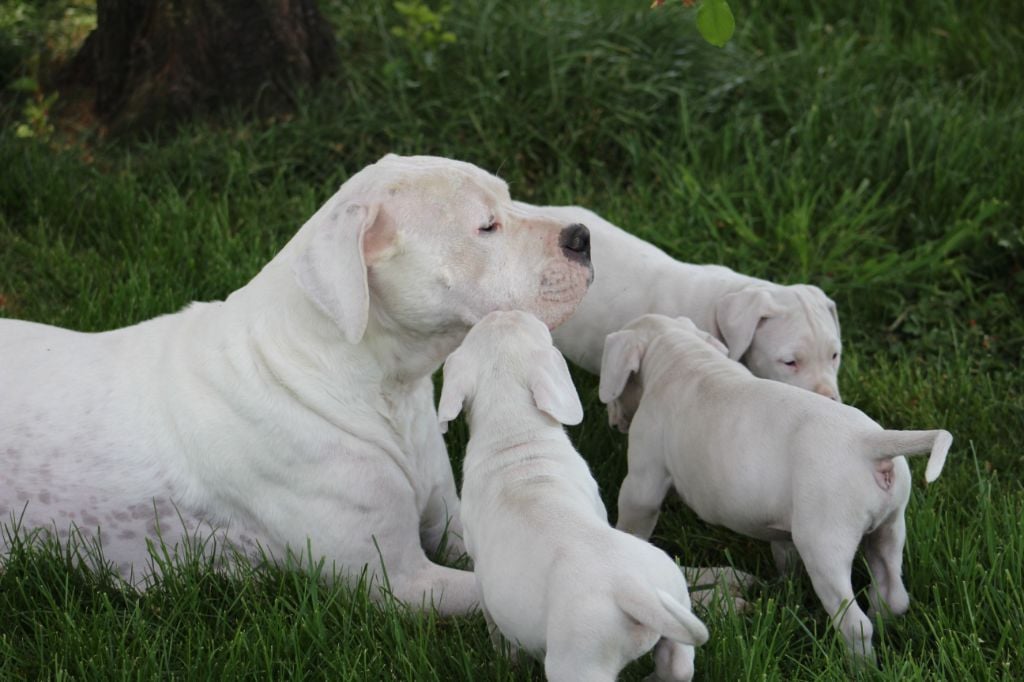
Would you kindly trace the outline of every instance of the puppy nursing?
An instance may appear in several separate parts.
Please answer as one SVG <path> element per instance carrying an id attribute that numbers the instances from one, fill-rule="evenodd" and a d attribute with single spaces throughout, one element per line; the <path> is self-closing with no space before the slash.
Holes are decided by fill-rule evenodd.
<path id="1" fill-rule="evenodd" d="M 946 431 L 886 431 L 860 411 L 780 383 L 758 379 L 740 364 L 730 361 L 722 344 L 687 320 L 646 314 L 606 339 L 599 390 L 619 428 L 629 424 L 628 474 L 620 490 L 617 527 L 643 538 L 651 536 L 662 500 L 671 486 L 703 520 L 773 543 L 773 550 L 783 550 L 791 540 L 802 559 L 819 598 L 855 655 L 872 658 L 872 623 L 856 603 L 851 581 L 852 562 L 862 538 L 871 572 L 870 613 L 885 609 L 897 615 L 907 610 L 909 599 L 901 578 L 902 553 L 905 542 L 904 512 L 910 495 L 910 469 L 903 456 L 930 453 L 925 480 L 934 481 L 940 473 L 953 437 Z"/>
<path id="2" fill-rule="evenodd" d="M 551 206 L 531 209 L 569 221 L 585 223 L 590 230 L 596 279 L 571 317 L 552 332 L 557 346 L 574 363 L 595 374 L 599 371 L 605 337 L 646 312 L 690 317 L 699 328 L 710 333 L 727 345 L 732 359 L 741 361 L 757 376 L 794 385 L 839 401 L 837 378 L 841 351 L 840 328 L 835 304 L 818 287 L 800 284 L 785 286 L 741 274 L 719 265 L 696 265 L 677 261 L 655 246 L 619 228 L 589 210 L 573 206 Z"/>
<path id="3" fill-rule="evenodd" d="M 656 646 L 656 677 L 665 680 L 689 680 L 693 674 L 694 647 L 707 641 L 707 629 L 691 612 L 687 584 L 679 567 L 658 548 L 610 527 L 594 480 L 583 458 L 575 451 L 561 425 L 580 423 L 584 414 L 564 360 L 551 344 L 548 328 L 527 313 L 490 313 L 472 329 L 461 346 L 446 360 L 438 416 L 443 425 L 467 409 L 471 436 L 464 464 L 462 513 L 466 550 L 472 558 L 485 616 L 514 646 L 543 657 L 548 680 L 613 680 L 626 664 Z"/>

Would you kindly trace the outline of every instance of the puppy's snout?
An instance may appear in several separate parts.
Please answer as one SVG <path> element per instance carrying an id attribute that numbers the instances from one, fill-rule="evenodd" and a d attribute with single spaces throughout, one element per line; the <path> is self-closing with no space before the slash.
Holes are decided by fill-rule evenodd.
<path id="1" fill-rule="evenodd" d="M 579 223 L 570 225 L 562 230 L 559 237 L 559 245 L 568 259 L 590 264 L 590 236 L 588 228 Z"/>
<path id="2" fill-rule="evenodd" d="M 814 388 L 814 392 L 825 397 L 838 402 L 841 402 L 837 391 L 826 385 L 820 385 Z"/>

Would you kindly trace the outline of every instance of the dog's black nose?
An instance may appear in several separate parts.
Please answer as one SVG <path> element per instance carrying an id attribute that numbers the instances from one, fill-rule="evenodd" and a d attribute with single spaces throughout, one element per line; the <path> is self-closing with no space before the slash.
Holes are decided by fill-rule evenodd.
<path id="1" fill-rule="evenodd" d="M 572 260 L 578 260 L 582 262 L 590 262 L 590 236 L 588 228 L 581 224 L 577 223 L 564 228 L 560 234 L 559 240 L 559 244 L 566 256 Z"/>

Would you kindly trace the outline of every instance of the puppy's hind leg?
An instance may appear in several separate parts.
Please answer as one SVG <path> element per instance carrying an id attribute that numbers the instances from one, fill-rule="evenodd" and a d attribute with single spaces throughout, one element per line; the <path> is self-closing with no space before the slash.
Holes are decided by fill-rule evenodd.
<path id="1" fill-rule="evenodd" d="M 654 648 L 655 672 L 646 678 L 644 682 L 689 682 L 694 677 L 694 648 L 662 637 Z"/>
<path id="2" fill-rule="evenodd" d="M 618 515 L 616 528 L 645 540 L 649 539 L 655 528 L 660 512 L 660 507 L 671 484 L 670 474 L 661 462 L 642 461 L 630 452 L 628 473 L 621 486 L 618 498 Z"/>
<path id="3" fill-rule="evenodd" d="M 617 608 L 609 612 L 601 596 L 591 594 L 587 602 L 581 603 L 578 598 L 573 600 L 558 599 L 548 604 L 546 651 L 544 660 L 545 676 L 549 682 L 614 682 L 625 663 L 619 643 L 618 619 L 624 617 Z"/>
<path id="4" fill-rule="evenodd" d="M 545 676 L 548 682 L 578 682 L 584 680 L 588 682 L 614 682 L 617 678 L 617 670 L 608 667 L 599 660 L 599 652 L 595 652 L 593 657 L 580 655 L 577 651 L 568 652 L 562 651 L 551 646 L 551 642 L 544 660 Z"/>
<path id="5" fill-rule="evenodd" d="M 490 613 L 483 602 L 481 594 L 481 606 L 485 621 L 488 628 L 488 632 L 492 645 L 497 652 L 504 652 L 509 659 L 514 664 L 518 664 L 519 660 L 519 647 L 505 637 L 494 621 Z"/>
<path id="6" fill-rule="evenodd" d="M 904 614 L 909 607 L 909 596 L 902 580 L 902 557 L 906 536 L 905 519 L 901 509 L 897 514 L 866 537 L 865 542 L 865 552 L 871 573 L 871 587 L 869 591 L 869 616 L 892 614 L 898 616 Z"/>
<path id="7" fill-rule="evenodd" d="M 817 594 L 833 623 L 842 634 L 855 661 L 875 663 L 875 656 L 872 644 L 873 626 L 856 601 L 852 586 L 852 563 L 861 537 L 848 533 L 835 532 L 836 524 L 832 524 L 833 531 L 825 533 L 820 525 L 812 530 L 793 528 L 793 538 Z"/>

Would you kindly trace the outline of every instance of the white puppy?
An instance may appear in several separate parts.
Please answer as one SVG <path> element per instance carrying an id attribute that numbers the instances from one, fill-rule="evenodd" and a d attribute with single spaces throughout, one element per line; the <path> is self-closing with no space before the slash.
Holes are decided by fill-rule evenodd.
<path id="1" fill-rule="evenodd" d="M 543 657 L 549 680 L 613 680 L 625 665 L 655 646 L 658 679 L 689 680 L 693 674 L 694 647 L 708 638 L 706 627 L 691 613 L 686 581 L 678 566 L 661 550 L 609 526 L 596 483 L 583 459 L 574 449 L 560 424 L 578 424 L 584 415 L 564 359 L 553 346 L 546 327 L 527 313 L 491 313 L 472 329 L 461 346 L 446 361 L 438 416 L 444 426 L 466 406 L 471 435 L 464 464 L 463 518 L 467 551 L 473 559 L 485 615 L 516 646 Z"/>
<path id="2" fill-rule="evenodd" d="M 505 183 L 471 164 L 432 157 L 388 156 L 350 178 L 256 277 L 222 302 L 204 303 L 124 329 L 87 334 L 21 321 L 0 319 L 0 516 L 20 518 L 22 528 L 49 527 L 64 537 L 73 523 L 90 538 L 101 532 L 106 558 L 137 581 L 148 571 L 147 536 L 176 549 L 199 533 L 249 552 L 257 543 L 277 558 L 307 549 L 343 574 L 379 577 L 383 562 L 395 597 L 417 606 L 433 598 L 443 613 L 470 611 L 477 603 L 473 574 L 433 564 L 424 551 L 435 551 L 449 522 L 449 548 L 461 552 L 457 493 L 433 402 L 432 374 L 475 322 L 492 310 L 525 308 L 553 326 L 569 316 L 592 278 L 584 226 L 566 226 L 535 212 L 526 217 L 512 205 Z"/>
<path id="3" fill-rule="evenodd" d="M 663 498 L 671 485 L 703 520 L 773 543 L 777 562 L 785 558 L 786 543 L 793 542 L 823 604 L 854 654 L 872 658 L 872 625 L 855 601 L 851 580 L 852 561 L 863 537 L 872 579 L 870 598 L 872 612 L 882 609 L 883 601 L 894 614 L 904 613 L 910 603 L 900 575 L 905 538 L 904 511 L 910 495 L 910 471 L 904 455 L 930 453 L 925 477 L 930 483 L 940 474 L 953 437 L 946 431 L 886 431 L 859 410 L 783 384 L 756 378 L 744 367 L 727 359 L 723 345 L 685 318 L 676 320 L 661 315 L 645 315 L 607 338 L 601 374 L 600 400 L 616 407 L 614 414 L 633 419 L 629 433 L 628 474 L 620 490 L 617 527 L 647 539 L 653 531 Z"/>
<path id="4" fill-rule="evenodd" d="M 816 286 L 802 285 L 785 286 L 743 275 L 719 265 L 696 265 L 677 261 L 650 243 L 628 233 L 585 208 L 565 207 L 538 207 L 545 215 L 555 215 L 564 221 L 585 223 L 591 231 L 596 280 L 570 319 L 553 332 L 556 345 L 570 360 L 594 374 L 599 370 L 605 337 L 646 312 L 686 317 L 727 345 L 732 359 L 742 361 L 757 376 L 791 384 L 839 401 L 837 376 L 841 352 L 840 328 L 835 304 Z"/>

